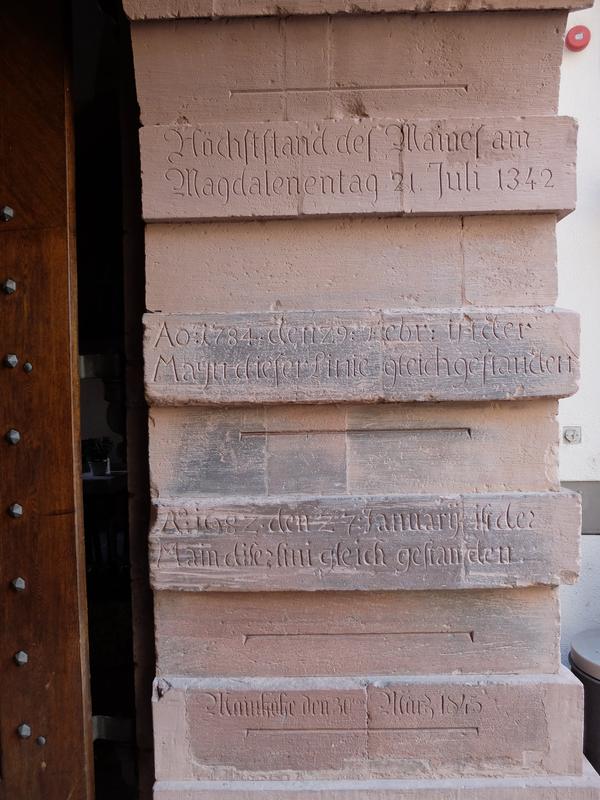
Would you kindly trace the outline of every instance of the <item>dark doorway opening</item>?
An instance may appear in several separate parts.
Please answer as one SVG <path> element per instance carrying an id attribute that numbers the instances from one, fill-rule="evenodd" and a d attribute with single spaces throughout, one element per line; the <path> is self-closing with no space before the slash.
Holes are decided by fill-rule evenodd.
<path id="1" fill-rule="evenodd" d="M 139 169 L 137 149 L 137 112 L 128 25 L 118 0 L 72 0 L 73 104 L 74 113 L 81 412 L 82 468 L 96 796 L 96 800 L 125 800 L 147 796 L 151 772 L 144 779 L 143 768 L 151 756 L 151 734 L 149 730 L 150 668 L 140 653 L 152 651 L 145 638 L 151 618 L 145 556 L 147 492 L 145 421 L 141 376 L 141 318 L 143 299 L 143 236 L 139 206 Z"/>

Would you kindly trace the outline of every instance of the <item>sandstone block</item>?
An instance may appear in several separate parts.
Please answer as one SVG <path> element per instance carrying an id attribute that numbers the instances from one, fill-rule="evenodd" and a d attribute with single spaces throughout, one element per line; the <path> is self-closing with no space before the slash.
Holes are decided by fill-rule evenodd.
<path id="1" fill-rule="evenodd" d="M 140 130 L 144 216 L 147 221 L 314 217 L 322 215 L 387 214 L 402 215 L 495 213 L 521 211 L 566 213 L 574 208 L 576 189 L 575 158 L 577 125 L 567 117 L 528 117 L 522 118 L 425 120 L 371 119 L 340 121 L 146 126 Z"/>
<path id="2" fill-rule="evenodd" d="M 451 592 L 287 593 L 199 593 L 161 591 L 155 594 L 155 614 L 157 665 L 158 675 L 219 676 L 226 677 L 360 675 L 371 674 L 416 675 L 443 673 L 555 673 L 558 668 L 559 619 L 557 590 L 545 588 Z"/>
<path id="3" fill-rule="evenodd" d="M 582 768 L 581 739 L 582 692 L 580 683 L 566 670 L 557 676 L 462 677 L 446 676 L 401 679 L 385 677 L 343 678 L 254 678 L 221 680 L 163 677 L 157 683 L 154 701 L 157 780 L 276 778 L 343 778 L 402 777 L 441 778 L 473 774 L 481 776 L 560 775 L 578 774 Z"/>
<path id="4" fill-rule="evenodd" d="M 557 467 L 558 433 L 555 400 L 529 400 L 504 403 L 388 404 L 329 406 L 283 406 L 155 408 L 151 411 L 150 459 L 152 491 L 156 497 L 256 496 L 261 497 L 276 494 L 374 495 L 389 494 L 452 494 L 470 492 L 554 491 L 559 488 Z"/>
<path id="5" fill-rule="evenodd" d="M 344 401 L 391 402 L 512 399 L 526 397 L 560 397 L 572 394 L 577 388 L 579 323 L 577 314 L 550 309 L 455 310 L 451 311 L 362 312 L 213 315 L 146 315 L 145 360 L 146 393 L 151 405 L 262 403 L 328 403 Z"/>
<path id="6" fill-rule="evenodd" d="M 200 591 L 394 590 L 511 587 L 575 582 L 579 565 L 580 497 L 574 492 L 538 494 L 470 495 L 444 497 L 428 496 L 292 498 L 187 500 L 181 499 L 164 500 L 155 507 L 156 519 L 150 537 L 151 572 L 155 588 Z"/>
<path id="7" fill-rule="evenodd" d="M 541 305 L 554 302 L 557 286 L 555 226 L 556 218 L 543 215 L 495 215 L 483 216 L 463 217 L 463 232 L 460 238 L 463 255 L 464 275 L 463 282 L 464 302 L 475 305 Z M 545 302 L 544 297 L 553 298 Z"/>
<path id="8" fill-rule="evenodd" d="M 407 308 L 478 306 L 551 306 L 556 300 L 555 216 L 542 214 L 457 217 L 358 217 L 304 220 L 302 226 L 291 220 L 252 221 L 233 225 L 225 222 L 205 224 L 155 224 L 146 228 L 146 302 L 149 310 L 170 313 L 227 313 L 302 310 L 373 310 L 389 306 Z"/>
<path id="9" fill-rule="evenodd" d="M 304 220 L 301 226 L 293 220 L 250 221 L 233 224 L 223 222 L 178 225 L 157 223 L 146 228 L 146 297 L 149 310 L 167 313 L 205 313 L 260 312 L 279 309 L 284 310 L 375 309 L 384 307 L 391 302 L 403 307 L 460 306 L 463 255 L 460 218 L 353 217 L 349 218 Z M 547 247 L 549 257 L 544 266 L 538 260 L 535 268 L 541 283 L 550 288 L 551 282 L 542 276 L 553 271 L 555 259 Z M 546 232 L 552 241 L 555 218 L 537 214 L 530 219 L 546 221 Z M 554 292 L 546 290 L 537 295 L 540 305 L 554 302 Z M 515 263 L 521 262 L 523 248 L 512 253 Z M 485 267 L 476 254 L 476 273 Z M 504 249 L 506 235 L 495 239 Z M 515 298 L 514 306 L 523 303 L 522 295 Z M 470 303 L 477 291 L 471 291 Z"/>
<path id="10" fill-rule="evenodd" d="M 600 800 L 600 776 L 586 763 L 583 775 L 562 777 L 508 778 L 468 778 L 437 780 L 403 780 L 333 781 L 265 781 L 261 780 L 243 781 L 162 781 L 155 784 L 154 794 L 155 800 L 264 800 L 372 800 Z"/>
<path id="11" fill-rule="evenodd" d="M 181 0 L 124 0 L 125 11 L 132 20 L 154 19 L 253 16 L 269 15 L 278 17 L 293 14 L 351 14 L 393 12 L 458 12 L 501 10 L 539 10 L 562 9 L 573 10 L 590 6 L 593 0 L 465 0 L 398 0 L 361 0 L 357 3 L 346 0 L 287 0 L 285 7 L 272 0 Z"/>
<path id="12" fill-rule="evenodd" d="M 142 121 L 143 215 L 147 222 L 148 298 L 146 365 L 153 514 L 149 550 L 155 591 L 157 672 L 153 699 L 158 800 L 271 798 L 278 800 L 600 800 L 600 782 L 581 771 L 582 691 L 574 677 L 558 667 L 558 583 L 573 581 L 578 570 L 579 497 L 558 489 L 556 399 L 573 393 L 579 380 L 577 315 L 552 308 L 556 292 L 554 223 L 575 206 L 576 123 L 556 115 L 566 12 L 587 0 L 292 0 L 282 6 L 273 0 L 123 0 L 133 20 L 132 35 Z"/>
<path id="13" fill-rule="evenodd" d="M 564 12 L 514 14 L 425 15 L 318 16 L 215 20 L 209 23 L 178 21 L 132 26 L 137 90 L 143 124 L 230 122 L 251 122 L 379 117 L 426 118 L 435 110 L 436 118 L 450 117 L 547 114 L 556 113 L 565 21 Z M 156 8 L 168 10 L 170 0 L 157 0 Z"/>

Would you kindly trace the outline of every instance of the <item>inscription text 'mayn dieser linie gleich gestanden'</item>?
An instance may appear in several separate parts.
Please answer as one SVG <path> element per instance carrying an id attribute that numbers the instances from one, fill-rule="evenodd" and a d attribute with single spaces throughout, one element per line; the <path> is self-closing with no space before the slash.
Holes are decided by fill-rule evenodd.
<path id="1" fill-rule="evenodd" d="M 573 122 L 565 118 L 517 118 L 490 120 L 359 120 L 243 125 L 213 125 L 153 127 L 141 131 L 148 218 L 189 213 L 191 218 L 205 216 L 279 216 L 328 213 L 423 213 L 456 209 L 493 211 L 492 197 L 500 210 L 524 207 L 564 210 L 572 205 L 574 184 L 573 162 L 575 139 Z M 170 196 L 171 210 L 164 203 Z"/>
<path id="2" fill-rule="evenodd" d="M 202 582 L 218 581 L 228 575 L 242 582 L 262 577 L 275 582 L 278 574 L 292 585 L 296 581 L 326 586 L 329 581 L 347 578 L 397 582 L 396 588 L 426 585 L 490 582 L 551 582 L 562 569 L 573 570 L 572 555 L 563 550 L 560 565 L 551 563 L 559 551 L 565 528 L 573 528 L 577 515 L 578 499 L 569 492 L 554 494 L 470 495 L 446 498 L 347 498 L 248 501 L 218 506 L 203 501 L 158 505 L 151 538 L 155 578 L 169 584 L 169 575 L 200 576 Z"/>
<path id="3" fill-rule="evenodd" d="M 543 309 L 493 311 L 397 313 L 306 313 L 231 315 L 147 315 L 146 378 L 148 396 L 156 403 L 200 402 L 317 402 L 330 400 L 397 401 L 458 399 L 496 399 L 533 396 L 565 396 L 575 391 L 578 374 L 578 326 L 576 314 Z"/>

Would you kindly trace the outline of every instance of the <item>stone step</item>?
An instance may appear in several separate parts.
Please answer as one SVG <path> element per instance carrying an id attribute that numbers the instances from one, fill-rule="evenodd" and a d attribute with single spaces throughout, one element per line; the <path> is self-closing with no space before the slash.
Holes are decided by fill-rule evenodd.
<path id="1" fill-rule="evenodd" d="M 444 778 L 477 775 L 481 777 L 576 774 L 581 770 L 582 686 L 567 669 L 554 676 L 426 676 L 417 678 L 377 677 L 198 679 L 166 676 L 155 681 L 154 703 L 157 780 L 268 778 L 391 778 L 401 774 L 407 778 Z"/>
<path id="2" fill-rule="evenodd" d="M 172 781 L 156 782 L 154 789 L 154 800 L 264 800 L 353 800 L 600 800 L 600 777 L 587 763 L 582 775 L 562 777 L 504 778 L 467 778 L 431 781 L 427 780 L 312 781 Z"/>

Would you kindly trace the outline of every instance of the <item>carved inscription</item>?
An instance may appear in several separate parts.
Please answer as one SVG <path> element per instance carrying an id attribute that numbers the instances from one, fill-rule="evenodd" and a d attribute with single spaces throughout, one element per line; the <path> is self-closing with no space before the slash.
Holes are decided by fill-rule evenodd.
<path id="1" fill-rule="evenodd" d="M 151 126 L 141 129 L 145 219 L 151 220 L 170 219 L 214 219 L 226 217 L 287 217 L 329 214 L 407 214 L 480 213 L 516 210 L 563 212 L 574 208 L 576 126 L 570 118 L 534 117 L 497 119 L 324 121 L 310 124 L 285 122 L 247 125 Z"/>
<path id="2" fill-rule="evenodd" d="M 468 729 L 460 727 L 454 728 L 453 722 L 477 718 L 484 710 L 485 697 L 482 691 L 443 692 L 411 691 L 409 687 L 373 689 L 369 695 L 353 692 L 261 692 L 249 693 L 220 691 L 203 693 L 199 698 L 205 716 L 220 719 L 248 721 L 248 731 L 258 732 L 275 729 L 269 727 L 268 722 L 280 723 L 284 726 L 315 731 L 315 722 L 320 723 L 323 730 L 358 724 L 358 730 L 368 729 L 370 719 L 394 727 L 413 729 L 413 725 L 431 727 L 425 724 L 431 721 L 440 722 L 440 729 Z M 251 727 L 257 720 L 261 723 L 261 730 Z"/>
<path id="3" fill-rule="evenodd" d="M 536 769 L 560 772 L 566 765 L 577 766 L 579 755 L 576 741 L 566 747 L 556 728 L 571 719 L 574 731 L 580 718 L 578 686 L 572 678 L 555 676 L 479 678 L 417 678 L 404 680 L 365 678 L 250 679 L 226 680 L 173 678 L 171 691 L 185 700 L 186 737 L 195 763 L 200 770 L 220 766 L 250 772 L 288 770 L 343 770 L 347 778 L 359 772 L 366 776 L 371 768 L 382 769 L 384 758 L 392 768 L 401 764 L 407 771 L 427 769 L 434 773 L 449 767 L 458 771 L 465 762 L 483 772 L 501 769 L 503 773 L 518 774 L 528 753 L 536 751 Z M 563 715 L 550 713 L 560 696 Z M 159 700 L 154 713 L 161 716 L 163 700 Z M 191 767 L 190 776 L 199 774 Z"/>
<path id="4" fill-rule="evenodd" d="M 555 583 L 574 579 L 577 568 L 578 495 L 568 492 L 527 494 L 348 498 L 247 500 L 232 503 L 215 501 L 159 503 L 155 508 L 156 519 L 150 536 L 153 579 L 156 588 L 201 590 L 356 589 L 425 589 L 493 587 Z"/>
<path id="5" fill-rule="evenodd" d="M 570 395 L 576 390 L 579 371 L 578 356 L 578 319 L 575 313 L 550 309 L 502 309 L 496 310 L 358 313 L 305 313 L 230 315 L 146 315 L 146 341 L 145 350 L 147 395 L 153 404 L 307 402 L 355 401 L 477 400 Z"/>
<path id="6" fill-rule="evenodd" d="M 203 706 L 204 716 L 211 718 L 249 721 L 247 731 L 258 732 L 269 729 L 268 722 L 281 723 L 286 727 L 314 728 L 316 722 L 326 728 L 346 725 L 350 722 L 363 728 L 364 718 L 364 697 L 362 693 L 344 692 L 337 693 L 325 692 L 262 692 L 250 693 L 217 691 L 203 693 L 198 700 Z M 254 726 L 258 720 L 262 725 L 258 731 Z"/>

